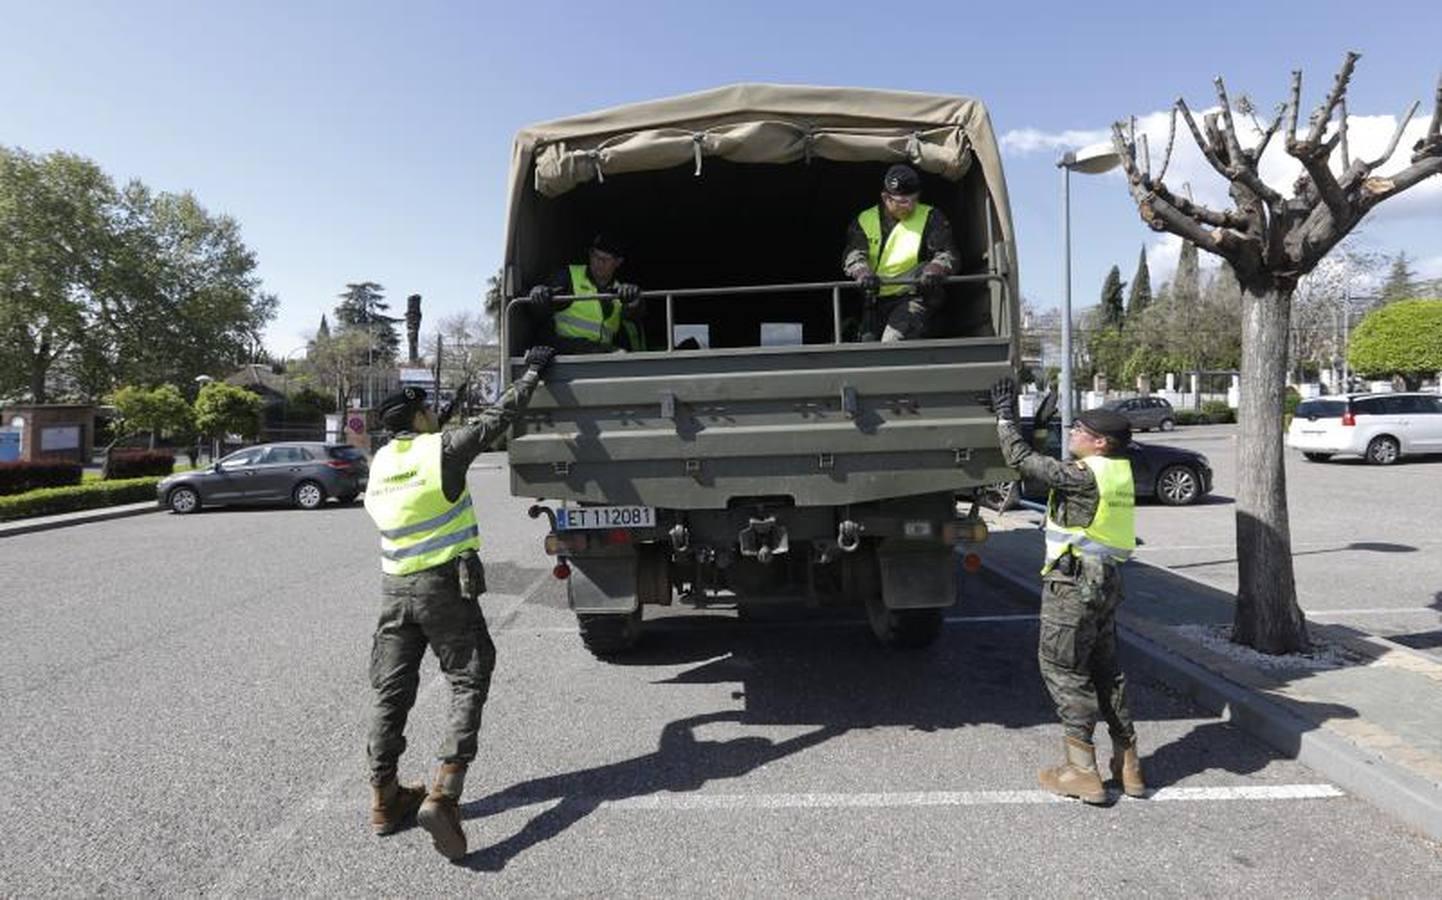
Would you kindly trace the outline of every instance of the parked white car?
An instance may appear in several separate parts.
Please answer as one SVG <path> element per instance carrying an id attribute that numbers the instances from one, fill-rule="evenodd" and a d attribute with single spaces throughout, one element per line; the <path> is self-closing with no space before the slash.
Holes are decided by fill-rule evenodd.
<path id="1" fill-rule="evenodd" d="M 1299 403 L 1286 436 L 1287 445 L 1302 452 L 1308 461 L 1323 462 L 1336 455 L 1360 455 L 1372 464 L 1389 465 L 1406 455 L 1442 453 L 1442 397 L 1432 393 L 1396 392 L 1317 398 Z"/>

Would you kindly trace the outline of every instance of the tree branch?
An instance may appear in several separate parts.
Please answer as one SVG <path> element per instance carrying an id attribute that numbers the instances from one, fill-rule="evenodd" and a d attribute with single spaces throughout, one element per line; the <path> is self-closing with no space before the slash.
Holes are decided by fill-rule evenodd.
<path id="1" fill-rule="evenodd" d="M 1231 261 L 1240 256 L 1249 239 L 1225 227 L 1208 228 L 1196 217 L 1183 213 L 1175 203 L 1180 200 L 1164 189 L 1150 188 L 1137 166 L 1135 145 L 1128 142 L 1126 133 L 1121 123 L 1113 125 L 1113 142 L 1128 177 L 1129 189 L 1138 205 L 1140 217 L 1154 230 L 1171 232 Z M 1192 208 L 1219 222 L 1225 221 L 1227 214 L 1196 207 L 1193 203 Z"/>
<path id="2" fill-rule="evenodd" d="M 1230 100 L 1222 76 L 1217 76 L 1214 81 L 1221 107 L 1222 119 L 1225 127 L 1223 133 L 1227 143 L 1229 156 L 1233 166 L 1251 167 L 1251 159 L 1243 152 L 1238 138 Z"/>
<path id="3" fill-rule="evenodd" d="M 1402 171 L 1387 177 L 1368 177 L 1362 183 L 1360 202 L 1363 211 L 1369 210 L 1385 200 L 1406 190 L 1429 177 L 1442 174 L 1442 154 L 1425 157 Z"/>
<path id="4" fill-rule="evenodd" d="M 1283 103 L 1278 105 L 1275 117 L 1271 124 L 1263 133 L 1259 143 L 1252 152 L 1252 157 L 1254 165 L 1259 162 L 1271 140 L 1281 124 L 1287 105 Z"/>
<path id="5" fill-rule="evenodd" d="M 1340 118 L 1339 133 L 1342 156 L 1341 161 L 1343 171 L 1350 169 L 1350 156 L 1348 142 L 1348 116 L 1345 96 L 1340 103 Z"/>
<path id="6" fill-rule="evenodd" d="M 1433 113 L 1426 137 L 1428 143 L 1436 142 L 1442 134 L 1442 75 L 1439 75 L 1438 83 L 1435 95 Z"/>
<path id="7" fill-rule="evenodd" d="M 1292 143 L 1296 141 L 1296 133 L 1301 95 L 1302 81 L 1302 70 L 1292 70 L 1291 97 L 1289 105 L 1289 114 L 1287 143 Z"/>
<path id="8" fill-rule="evenodd" d="M 1184 98 L 1178 98 L 1175 108 L 1180 111 L 1197 145 L 1207 160 L 1217 172 L 1225 178 L 1231 181 L 1231 175 L 1228 169 L 1219 158 L 1212 147 L 1203 136 Z"/>
<path id="9" fill-rule="evenodd" d="M 1164 179 L 1172 157 L 1176 131 L 1177 110 L 1174 105 L 1171 111 L 1169 126 L 1168 140 L 1162 166 L 1159 174 L 1156 180 L 1159 184 Z"/>
<path id="10" fill-rule="evenodd" d="M 1344 97 L 1356 63 L 1361 55 L 1353 51 L 1348 51 L 1334 82 L 1333 90 L 1314 115 L 1306 142 L 1312 145 L 1320 144 L 1328 124 L 1331 120 L 1334 110 Z"/>
<path id="11" fill-rule="evenodd" d="M 1372 161 L 1366 163 L 1366 169 L 1369 173 L 1384 164 L 1393 156 L 1407 126 L 1420 105 L 1420 101 L 1415 101 L 1400 122 L 1391 139 L 1383 155 Z"/>

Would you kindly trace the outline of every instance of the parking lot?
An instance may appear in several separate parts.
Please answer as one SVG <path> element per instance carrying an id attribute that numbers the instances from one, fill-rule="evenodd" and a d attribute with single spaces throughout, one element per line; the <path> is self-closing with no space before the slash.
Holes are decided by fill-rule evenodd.
<path id="1" fill-rule="evenodd" d="M 1388 467 L 1368 465 L 1358 458 L 1341 458 L 1325 463 L 1306 462 L 1299 453 L 1287 451 L 1287 484 L 1295 568 L 1300 602 L 1312 621 L 1345 625 L 1442 657 L 1442 533 L 1438 527 L 1438 498 L 1442 496 L 1442 456 L 1409 458 Z M 1149 503 L 1138 508 L 1139 558 L 1232 592 L 1236 587 L 1235 507 L 1236 427 L 1222 425 L 1182 427 L 1173 432 L 1140 434 L 1140 441 L 1181 446 L 1207 455 L 1216 474 L 1213 495 L 1192 507 L 1178 508 Z"/>
<path id="2" fill-rule="evenodd" d="M 740 623 L 731 610 L 667 610 L 655 616 L 642 651 L 621 663 L 600 663 L 583 650 L 524 503 L 506 497 L 506 474 L 492 456 L 473 472 L 492 592 L 483 603 L 501 654 L 464 811 L 473 852 L 462 867 L 445 864 L 418 830 L 378 840 L 367 830 L 363 726 L 370 698 L 365 672 L 377 601 L 374 530 L 360 508 L 156 514 L 0 541 L 0 579 L 28 586 L 7 608 L 11 649 L 0 663 L 7 840 L 0 880 L 14 894 L 449 895 L 471 890 L 506 896 L 1057 895 L 1433 895 L 1442 871 L 1438 846 L 1156 684 L 1139 680 L 1132 690 L 1154 797 L 1098 809 L 1050 799 L 1035 786 L 1035 770 L 1058 757 L 1060 736 L 1037 674 L 1035 598 L 968 576 L 940 644 L 921 654 L 882 653 L 857 617 Z M 448 703 L 444 683 L 427 662 L 403 771 L 414 779 L 426 774 Z M 1161 517 L 1230 515 L 1225 504 L 1157 512 Z M 1183 433 L 1177 439 L 1225 443 L 1225 434 Z"/>

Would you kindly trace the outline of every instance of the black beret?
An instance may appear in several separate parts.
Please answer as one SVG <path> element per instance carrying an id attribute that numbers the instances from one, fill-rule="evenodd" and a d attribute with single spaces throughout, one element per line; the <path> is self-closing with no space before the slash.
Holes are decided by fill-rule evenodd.
<path id="1" fill-rule="evenodd" d="M 395 411 L 408 407 L 418 410 L 425 408 L 427 393 L 424 389 L 413 386 L 408 386 L 385 397 L 379 407 L 380 414 L 384 417 Z"/>
<path id="2" fill-rule="evenodd" d="M 907 165 L 898 164 L 890 167 L 883 178 L 883 189 L 889 193 L 899 195 L 912 195 L 921 192 L 921 183 L 920 178 L 916 171 Z"/>
<path id="3" fill-rule="evenodd" d="M 626 254 L 625 242 L 618 234 L 603 232 L 595 235 L 590 244 L 591 248 L 596 249 L 613 256 L 622 257 Z"/>
<path id="4" fill-rule="evenodd" d="M 1111 410 L 1099 408 L 1083 411 L 1076 416 L 1076 421 L 1084 426 L 1089 431 L 1099 436 L 1110 439 L 1118 446 L 1124 446 L 1131 441 L 1131 429 L 1129 421 L 1123 415 Z"/>

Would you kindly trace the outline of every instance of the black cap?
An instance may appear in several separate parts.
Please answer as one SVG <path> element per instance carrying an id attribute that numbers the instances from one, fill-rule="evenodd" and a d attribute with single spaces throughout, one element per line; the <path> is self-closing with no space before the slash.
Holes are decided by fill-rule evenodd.
<path id="1" fill-rule="evenodd" d="M 890 166 L 883 179 L 883 189 L 889 193 L 899 195 L 913 195 L 921 192 L 921 180 L 916 171 L 909 166 L 902 164 Z"/>
<path id="2" fill-rule="evenodd" d="M 603 232 L 595 235 L 591 242 L 590 247 L 611 255 L 624 258 L 626 252 L 624 241 L 614 233 Z"/>
<path id="3" fill-rule="evenodd" d="M 1109 439 L 1118 447 L 1126 446 L 1131 441 L 1131 429 L 1129 421 L 1123 415 L 1111 410 L 1096 408 L 1079 413 L 1074 419 L 1095 435 Z"/>
<path id="4" fill-rule="evenodd" d="M 382 400 L 378 410 L 382 418 L 390 418 L 393 414 L 409 409 L 410 415 L 406 416 L 407 420 L 415 412 L 424 409 L 426 405 L 427 393 L 424 389 L 413 386 L 408 386 L 389 395 Z"/>

